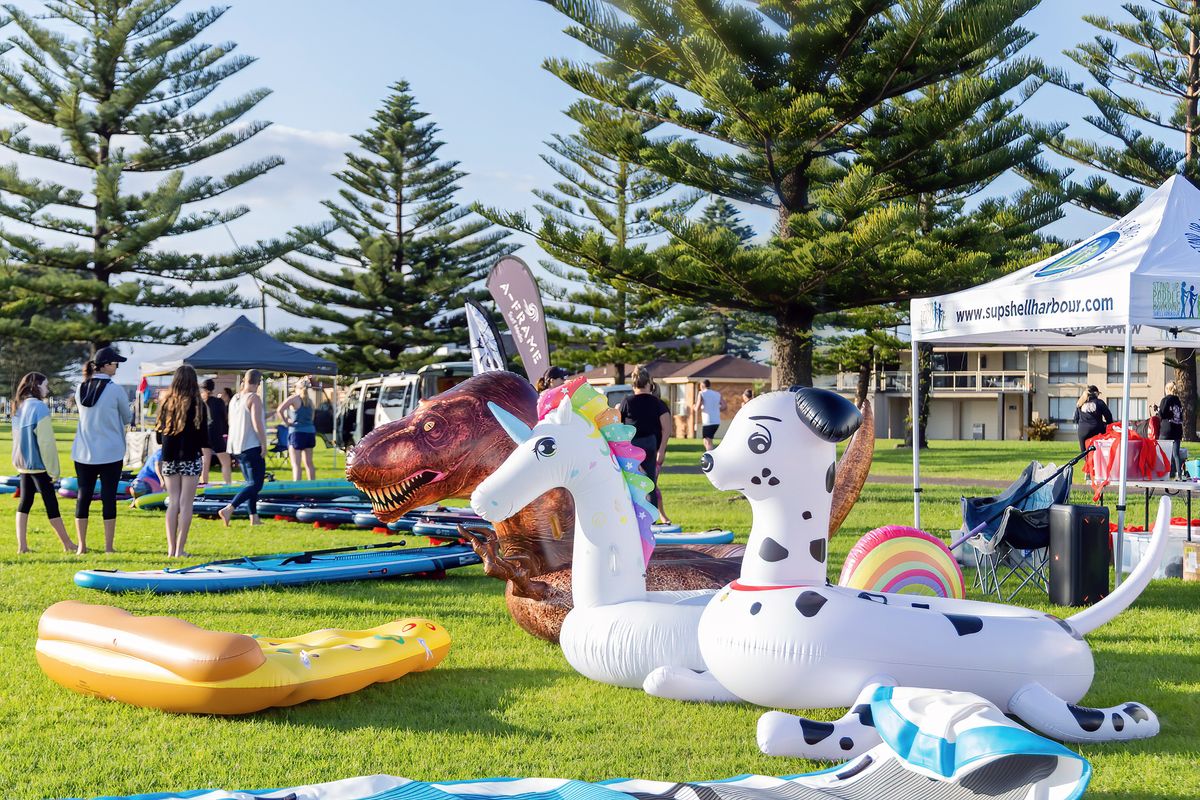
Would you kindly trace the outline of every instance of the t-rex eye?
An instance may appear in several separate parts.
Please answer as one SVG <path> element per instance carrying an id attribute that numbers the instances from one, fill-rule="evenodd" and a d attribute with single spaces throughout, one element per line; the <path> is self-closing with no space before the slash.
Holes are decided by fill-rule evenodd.
<path id="1" fill-rule="evenodd" d="M 427 432 L 433 429 L 436 424 L 434 420 L 429 420 L 423 423 L 423 430 Z"/>

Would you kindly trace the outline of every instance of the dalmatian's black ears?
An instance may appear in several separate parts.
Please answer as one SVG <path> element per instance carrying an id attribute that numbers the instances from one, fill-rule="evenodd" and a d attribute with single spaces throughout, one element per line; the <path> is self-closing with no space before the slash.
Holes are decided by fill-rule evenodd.
<path id="1" fill-rule="evenodd" d="M 793 386 L 788 389 L 796 395 L 796 408 L 799 418 L 818 436 L 827 442 L 839 442 L 848 438 L 858 429 L 862 422 L 862 415 L 852 402 L 832 391 L 813 387 Z"/>

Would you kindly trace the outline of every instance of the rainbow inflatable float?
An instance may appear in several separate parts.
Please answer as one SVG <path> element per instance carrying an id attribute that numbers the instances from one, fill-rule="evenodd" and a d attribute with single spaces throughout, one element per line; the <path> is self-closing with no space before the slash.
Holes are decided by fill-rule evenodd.
<path id="1" fill-rule="evenodd" d="M 919 595 L 960 599 L 965 597 L 964 579 L 960 568 L 947 546 L 935 536 L 912 527 L 889 525 L 872 530 L 861 538 L 849 552 L 841 570 L 838 585 L 872 592 Z"/>

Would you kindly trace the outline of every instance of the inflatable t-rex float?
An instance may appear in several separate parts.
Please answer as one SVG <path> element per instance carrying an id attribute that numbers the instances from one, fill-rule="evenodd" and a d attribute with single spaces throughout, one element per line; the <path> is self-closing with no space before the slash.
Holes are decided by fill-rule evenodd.
<path id="1" fill-rule="evenodd" d="M 411 415 L 371 431 L 348 457 L 347 478 L 370 496 L 375 514 L 383 522 L 393 521 L 414 508 L 450 498 L 469 498 L 476 487 L 505 461 L 516 446 L 488 410 L 488 401 L 501 405 L 529 426 L 536 424 L 537 393 L 527 380 L 507 371 L 480 374 L 421 404 Z M 506 597 L 510 613 L 522 630 L 556 644 L 563 620 L 571 609 L 571 562 L 575 510 L 569 493 L 558 488 L 544 494 L 513 517 L 495 525 L 495 530 L 470 541 L 483 560 L 486 574 L 507 582 Z M 646 573 L 646 588 L 651 591 L 717 589 L 738 577 L 744 548 L 740 544 L 656 547 Z M 869 469 L 874 442 L 870 424 L 864 424 L 840 461 L 834 491 L 830 535 L 837 530 L 857 498 Z M 863 412 L 870 419 L 869 404 Z"/>

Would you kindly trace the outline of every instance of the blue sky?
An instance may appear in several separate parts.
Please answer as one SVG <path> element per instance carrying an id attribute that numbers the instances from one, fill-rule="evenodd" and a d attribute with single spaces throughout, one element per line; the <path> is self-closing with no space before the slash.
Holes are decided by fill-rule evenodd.
<path id="1" fill-rule="evenodd" d="M 572 124 L 560 112 L 573 100 L 573 93 L 540 66 L 546 56 L 588 59 L 590 52 L 561 33 L 564 19 L 538 0 L 230 0 L 231 10 L 203 37 L 208 41 L 231 40 L 259 62 L 224 84 L 212 98 L 218 100 L 261 85 L 274 91 L 254 115 L 275 124 L 250 142 L 205 166 L 213 173 L 268 153 L 282 155 L 288 163 L 237 192 L 231 199 L 250 206 L 253 212 L 230 225 L 230 234 L 241 241 L 278 236 L 294 225 L 322 219 L 320 200 L 335 193 L 338 183 L 329 175 L 341 167 L 344 153 L 354 145 L 349 135 L 365 129 L 391 82 L 408 80 L 420 105 L 442 129 L 443 157 L 458 160 L 467 173 L 459 199 L 515 210 L 530 206 L 530 188 L 547 185 L 554 174 L 539 160 L 543 142 L 552 132 L 569 133 Z M 1046 0 L 1024 23 L 1040 36 L 1027 51 L 1053 63 L 1068 64 L 1061 51 L 1091 37 L 1093 29 L 1080 19 L 1084 13 L 1122 15 L 1116 0 Z M 1071 121 L 1081 136 L 1094 135 L 1080 118 L 1089 105 L 1055 89 L 1044 89 L 1024 110 L 1035 119 Z M 1078 238 L 1104 222 L 1075 210 L 1052 230 L 1065 237 Z M 137 362 L 161 355 L 165 349 L 152 346 L 124 347 L 132 357 L 120 379 L 135 382 Z M 183 322 L 228 321 L 239 312 L 224 308 L 183 311 Z M 201 251 L 228 247 L 226 231 L 197 235 L 191 243 Z M 746 216 L 761 232 L 770 226 L 771 214 L 753 209 Z M 294 322 L 268 307 L 269 329 Z M 185 0 L 182 9 L 197 9 L 210 4 Z M 17 4 L 33 11 L 41 4 L 27 1 Z M 526 251 L 527 260 L 535 261 L 538 253 Z"/>

